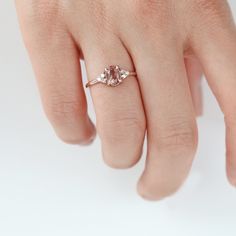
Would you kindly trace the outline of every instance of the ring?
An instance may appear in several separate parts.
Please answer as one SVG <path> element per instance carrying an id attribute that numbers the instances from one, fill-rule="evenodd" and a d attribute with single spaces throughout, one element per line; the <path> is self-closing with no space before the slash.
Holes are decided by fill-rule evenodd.
<path id="1" fill-rule="evenodd" d="M 117 65 L 111 65 L 113 66 L 109 66 L 109 68 L 105 68 L 104 72 L 98 77 L 97 78 L 90 81 L 86 84 L 86 88 L 96 84 L 101 83 L 111 87 L 115 87 L 119 85 L 123 82 L 123 80 L 130 76 L 136 76 L 137 74 L 136 72 L 132 72 L 122 69 Z"/>

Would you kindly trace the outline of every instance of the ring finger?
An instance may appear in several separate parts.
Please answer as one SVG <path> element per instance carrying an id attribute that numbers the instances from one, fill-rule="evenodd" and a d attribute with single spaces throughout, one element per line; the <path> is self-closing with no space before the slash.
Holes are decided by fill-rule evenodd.
<path id="1" fill-rule="evenodd" d="M 127 168 L 134 165 L 138 161 L 141 156 L 146 127 L 145 122 L 145 117 L 138 82 L 134 76 L 129 76 L 122 84 L 116 87 L 109 87 L 103 84 L 97 84 L 90 87 L 92 98 L 94 103 L 97 122 L 97 130 L 101 139 L 103 155 L 105 162 L 110 166 L 114 168 Z M 120 40 L 112 36 L 105 40 L 100 41 L 91 36 L 89 42 L 84 43 L 80 41 L 84 56 L 89 80 L 95 79 L 103 72 L 104 68 L 110 65 L 118 65 L 123 69 L 130 71 L 134 71 L 133 65 L 128 53 L 120 41 Z M 90 45 L 95 45 L 92 51 Z"/>

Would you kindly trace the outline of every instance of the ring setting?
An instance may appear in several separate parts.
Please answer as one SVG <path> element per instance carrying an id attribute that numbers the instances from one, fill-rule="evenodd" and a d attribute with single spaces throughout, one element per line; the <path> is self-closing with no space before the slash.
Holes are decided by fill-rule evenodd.
<path id="1" fill-rule="evenodd" d="M 107 86 L 111 87 L 115 87 L 121 84 L 124 80 L 125 79 L 130 76 L 135 76 L 136 74 L 136 72 L 131 72 L 120 68 L 120 66 L 116 65 L 112 65 L 107 68 L 105 68 L 103 73 L 100 76 L 93 80 L 89 81 L 86 85 L 87 88 L 93 85 L 100 83 L 104 84 Z"/>

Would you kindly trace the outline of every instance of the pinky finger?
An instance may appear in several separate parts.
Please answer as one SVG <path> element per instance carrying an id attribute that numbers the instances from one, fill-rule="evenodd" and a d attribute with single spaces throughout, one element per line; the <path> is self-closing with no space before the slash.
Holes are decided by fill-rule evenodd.
<path id="1" fill-rule="evenodd" d="M 207 31 L 204 37 L 198 38 L 194 43 L 195 50 L 204 68 L 204 71 L 209 84 L 216 97 L 223 112 L 225 117 L 226 129 L 227 168 L 227 174 L 229 180 L 232 185 L 236 186 L 236 92 L 235 94 L 236 88 L 236 34 L 235 27 L 229 27 L 226 25 L 223 30 L 222 28 L 218 29 L 216 28 L 214 32 L 214 36 L 212 36 L 212 32 Z"/>

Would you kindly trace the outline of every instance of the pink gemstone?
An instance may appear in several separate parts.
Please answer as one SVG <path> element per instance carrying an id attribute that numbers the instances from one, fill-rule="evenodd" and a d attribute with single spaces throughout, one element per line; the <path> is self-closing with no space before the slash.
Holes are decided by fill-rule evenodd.
<path id="1" fill-rule="evenodd" d="M 110 66 L 106 73 L 107 80 L 107 84 L 111 86 L 115 86 L 121 83 L 121 81 L 120 68 L 117 66 Z"/>

